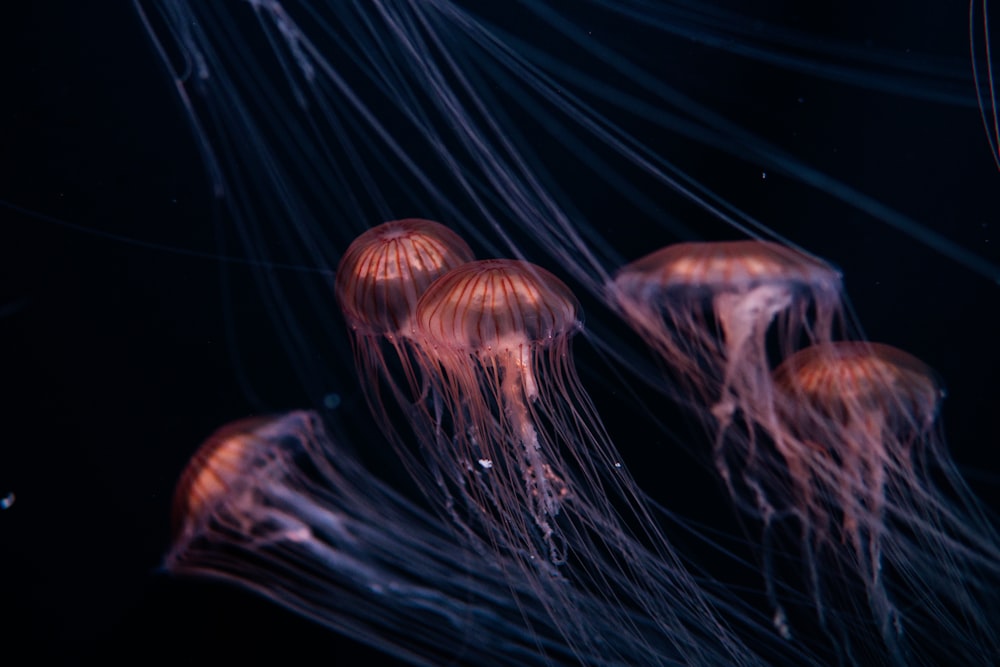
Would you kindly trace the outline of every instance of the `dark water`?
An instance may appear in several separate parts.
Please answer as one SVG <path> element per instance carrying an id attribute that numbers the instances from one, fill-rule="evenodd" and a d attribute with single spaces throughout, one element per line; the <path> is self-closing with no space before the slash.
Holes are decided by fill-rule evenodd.
<path id="1" fill-rule="evenodd" d="M 203 664 L 215 658 L 260 662 L 267 657 L 302 663 L 324 650 L 344 657 L 366 650 L 245 593 L 222 586 L 172 580 L 157 571 L 169 543 L 170 496 L 178 475 L 198 443 L 219 425 L 250 414 L 307 406 L 316 394 L 296 376 L 259 295 L 252 268 L 221 262 L 216 229 L 226 214 L 214 199 L 180 108 L 131 6 L 58 4 L 58 13 L 23 5 L 3 22 L 5 92 L 0 110 L 0 199 L 20 208 L 0 208 L 0 374 L 6 430 L 0 442 L 0 496 L 13 492 L 14 504 L 0 513 L 0 631 L 8 656 L 22 645 L 33 656 L 105 655 L 121 661 L 161 656 Z M 676 75 L 687 92 L 750 129 L 994 263 L 1000 262 L 1000 180 L 976 109 L 883 93 L 750 63 L 731 53 L 706 57 L 704 74 L 683 67 L 690 47 L 678 41 Z M 715 169 L 714 159 L 685 144 L 678 160 L 753 215 L 843 269 L 850 300 L 869 337 L 905 348 L 939 371 L 949 390 L 943 418 L 951 450 L 974 486 L 995 508 L 1000 434 L 1000 292 L 994 282 L 876 220 L 782 178 L 764 188 L 746 164 Z M 803 16 L 777 4 L 758 9 L 765 17 L 842 41 L 964 62 L 968 46 L 965 9 L 890 1 L 875 9 L 838 3 Z M 690 514 L 735 526 L 724 502 L 653 476 L 642 482 L 662 489 L 668 503 L 693 498 Z M 628 432 L 627 415 L 605 416 L 624 454 L 642 462 L 644 434 Z M 339 394 L 343 413 L 362 410 L 354 378 L 328 377 L 321 391 Z M 674 240 L 661 230 L 628 230 L 619 250 L 629 258 L 640 255 L 651 236 L 659 245 Z M 400 477 L 388 451 L 365 451 L 370 466 L 391 479 Z M 662 465 L 673 470 L 691 463 L 682 455 Z M 578 195 L 599 211 L 592 189 Z M 914 87 L 934 80 L 916 73 Z"/>

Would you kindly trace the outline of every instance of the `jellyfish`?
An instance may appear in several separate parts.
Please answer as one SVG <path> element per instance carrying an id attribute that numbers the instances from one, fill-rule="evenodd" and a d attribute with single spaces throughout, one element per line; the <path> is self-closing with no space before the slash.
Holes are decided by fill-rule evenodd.
<path id="1" fill-rule="evenodd" d="M 225 581 L 265 596 L 282 606 L 412 664 L 434 665 L 453 660 L 486 665 L 517 664 L 549 664 L 573 658 L 595 665 L 609 664 L 600 654 L 575 655 L 555 631 L 537 597 L 504 578 L 500 566 L 455 540 L 434 518 L 366 472 L 348 445 L 337 441 L 318 414 L 308 411 L 244 419 L 218 429 L 193 456 L 177 487 L 174 506 L 174 542 L 164 565 L 171 574 Z"/>
<path id="2" fill-rule="evenodd" d="M 775 383 L 781 392 L 779 404 L 782 426 L 794 428 L 797 444 L 806 443 L 806 447 L 788 455 L 800 462 L 788 467 L 805 472 L 816 481 L 804 486 L 836 494 L 842 518 L 838 532 L 842 540 L 860 550 L 866 542 L 872 551 L 871 560 L 876 563 L 888 472 L 896 467 L 902 478 L 914 475 L 914 457 L 940 456 L 913 445 L 933 429 L 943 392 L 930 369 L 910 354 L 883 344 L 863 342 L 842 342 L 808 347 L 785 360 L 775 371 Z M 805 514 L 817 522 L 825 514 L 813 496 L 798 499 L 806 507 Z M 836 466 L 838 489 L 829 488 L 830 471 L 808 473 L 811 467 L 821 471 L 824 465 Z M 832 526 L 817 524 L 817 533 L 826 534 Z"/>
<path id="3" fill-rule="evenodd" d="M 387 428 L 391 421 L 380 391 L 381 384 L 386 382 L 400 404 L 406 404 L 415 399 L 400 394 L 404 386 L 413 387 L 419 385 L 407 347 L 414 325 L 412 319 L 417 301 L 431 282 L 451 269 L 472 260 L 472 250 L 457 234 L 442 224 L 422 219 L 404 219 L 380 224 L 363 233 L 348 247 L 338 266 L 335 285 L 335 296 L 349 328 L 355 355 L 357 372 L 367 380 L 362 385 L 370 406 L 378 416 L 380 427 Z M 391 362 L 400 363 L 402 378 L 395 378 L 390 369 Z"/>
<path id="4" fill-rule="evenodd" d="M 417 301 L 432 282 L 448 271 L 473 259 L 472 250 L 456 233 L 442 224 L 422 219 L 406 219 L 379 224 L 366 231 L 351 243 L 338 265 L 335 284 L 335 296 L 348 327 L 355 354 L 355 365 L 366 399 L 379 427 L 393 445 L 397 454 L 425 495 L 435 498 L 434 506 L 457 525 L 468 531 L 456 510 L 454 500 L 438 468 L 420 464 L 414 451 L 411 429 L 419 429 L 423 422 L 415 417 L 427 395 L 427 381 L 414 351 L 415 313 Z M 382 395 L 388 389 L 389 399 Z M 424 433 L 423 442 L 430 440 Z"/>
<path id="5" fill-rule="evenodd" d="M 902 664 L 932 664 L 945 658 L 966 664 L 993 664 L 1000 655 L 1000 543 L 996 529 L 953 465 L 937 424 L 943 392 L 937 374 L 914 356 L 885 344 L 852 341 L 814 345 L 789 356 L 774 372 L 780 431 L 770 434 L 775 442 L 782 441 L 788 476 L 800 476 L 797 496 L 792 498 L 817 547 L 810 554 L 811 581 L 832 591 L 862 584 L 877 626 L 895 662 Z M 766 484 L 778 471 L 760 468 L 752 472 Z"/>
<path id="6" fill-rule="evenodd" d="M 574 427 L 573 415 L 566 413 L 578 403 L 586 413 L 589 401 L 581 393 L 571 365 L 570 339 L 580 326 L 577 300 L 561 281 L 542 268 L 511 260 L 484 260 L 463 265 L 440 278 L 423 294 L 416 310 L 416 342 L 430 367 L 427 374 L 441 377 L 427 415 L 435 421 L 435 433 L 447 428 L 448 449 L 435 457 L 439 466 L 450 468 L 450 478 L 469 495 L 472 506 L 483 512 L 497 512 L 503 543 L 518 542 L 533 561 L 560 564 L 565 558 L 563 540 L 555 522 L 571 489 L 553 464 L 566 443 L 555 442 L 548 429 L 538 429 L 538 423 L 553 423 L 551 432 L 562 433 Z M 524 525 L 523 514 L 530 516 L 532 525 Z"/>

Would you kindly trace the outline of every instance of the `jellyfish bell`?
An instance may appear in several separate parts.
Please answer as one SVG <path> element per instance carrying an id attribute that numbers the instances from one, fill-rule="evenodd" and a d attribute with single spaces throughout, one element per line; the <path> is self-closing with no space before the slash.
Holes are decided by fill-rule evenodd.
<path id="1" fill-rule="evenodd" d="M 190 539 L 192 535 L 203 527 L 198 524 L 206 517 L 211 516 L 216 505 L 239 491 L 238 487 L 254 477 L 250 473 L 253 459 L 247 454 L 255 450 L 253 439 L 266 436 L 266 428 L 271 420 L 266 417 L 251 417 L 225 425 L 212 434 L 198 450 L 185 468 L 175 490 L 171 519 L 175 541 Z M 167 560 L 168 570 L 172 562 L 172 557 Z"/>
<path id="2" fill-rule="evenodd" d="M 336 297 L 350 328 L 359 336 L 376 335 L 390 338 L 406 336 L 417 301 L 431 282 L 451 269 L 472 260 L 473 254 L 467 243 L 445 225 L 429 220 L 410 218 L 382 223 L 361 234 L 348 247 L 338 266 L 335 282 Z"/>
<path id="3" fill-rule="evenodd" d="M 493 259 L 468 263 L 449 272 L 426 291 L 418 305 L 420 334 L 427 344 L 469 352 L 485 358 L 507 348 L 557 345 L 580 329 L 578 301 L 566 285 L 547 270 L 524 261 L 500 259 Z"/>
<path id="4" fill-rule="evenodd" d="M 885 344 L 863 341 L 846 341 L 807 347 L 788 358 L 774 371 L 775 383 L 784 396 L 780 404 L 787 422 L 805 430 L 810 428 L 809 424 L 821 421 L 867 431 L 867 437 L 880 438 L 884 430 L 895 434 L 910 433 L 914 438 L 926 433 L 936 420 L 945 392 L 935 371 L 918 359 L 906 352 Z"/>

